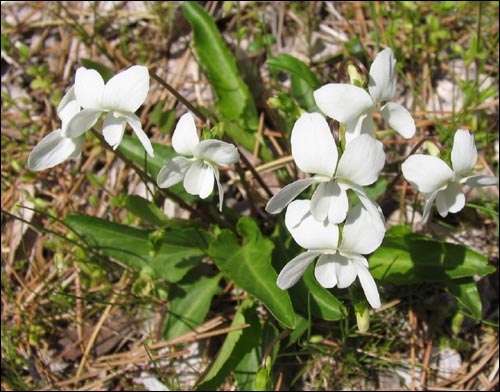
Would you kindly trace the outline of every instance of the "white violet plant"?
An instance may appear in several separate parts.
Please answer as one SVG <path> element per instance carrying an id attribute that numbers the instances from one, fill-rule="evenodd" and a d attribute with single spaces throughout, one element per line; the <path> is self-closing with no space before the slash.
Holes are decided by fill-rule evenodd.
<path id="1" fill-rule="evenodd" d="M 188 112 L 180 117 L 172 136 L 172 146 L 177 153 L 186 156 L 177 156 L 170 160 L 159 172 L 157 178 L 157 183 L 160 188 L 168 188 L 182 181 L 186 191 L 203 199 L 207 198 L 212 192 L 216 181 L 219 194 L 219 208 L 222 212 L 223 190 L 220 182 L 218 166 L 225 166 L 238 162 L 240 157 L 237 148 L 232 144 L 213 139 L 199 140 L 195 122 L 192 114 Z"/>
<path id="2" fill-rule="evenodd" d="M 390 127 L 406 138 L 412 137 L 416 130 L 415 122 L 407 109 L 395 102 L 388 102 L 379 108 L 378 104 L 392 99 L 396 91 L 396 73 L 395 68 L 396 62 L 391 48 L 386 48 L 379 53 L 370 67 L 369 76 L 368 92 L 362 88 L 351 84 L 337 83 L 329 83 L 314 91 L 313 95 L 316 103 L 320 110 L 328 116 L 346 125 L 345 133 L 346 145 L 360 135 L 366 133 L 373 135 L 375 131 L 375 127 L 372 115 L 373 111 L 379 111 L 386 122 Z"/>
<path id="3" fill-rule="evenodd" d="M 385 235 L 385 227 L 379 225 L 372 216 L 360 203 L 350 210 L 347 216 L 340 240 L 339 226 L 328 221 L 318 222 L 310 213 L 310 200 L 295 200 L 288 206 L 285 216 L 285 224 L 295 241 L 307 251 L 290 260 L 281 271 L 277 279 L 277 286 L 284 290 L 293 286 L 302 276 L 307 268 L 314 260 L 318 258 L 314 271 L 315 278 L 322 287 L 329 288 L 345 288 L 351 285 L 358 276 L 362 288 L 369 303 L 374 309 L 381 306 L 380 298 L 376 284 L 369 270 L 368 261 L 363 255 L 375 251 L 380 245 Z"/>
<path id="4" fill-rule="evenodd" d="M 135 113 L 144 102 L 149 90 L 149 72 L 147 66 L 135 65 L 115 75 L 106 83 L 96 70 L 79 67 L 76 72 L 74 88 L 76 99 L 83 109 L 72 118 L 64 131 L 64 137 L 75 138 L 81 135 L 95 125 L 101 114 L 105 113 L 102 132 L 105 140 L 113 149 L 117 148 L 122 141 L 126 124 L 130 125 L 150 157 L 155 157 L 152 144 L 143 130 L 140 119 Z"/>
<path id="5" fill-rule="evenodd" d="M 435 200 L 438 213 L 445 218 L 449 213 L 457 213 L 464 208 L 466 199 L 462 188 L 462 184 L 474 187 L 494 185 L 498 183 L 498 177 L 486 175 L 478 175 L 466 176 L 476 164 L 478 156 L 473 134 L 467 130 L 459 129 L 455 132 L 451 155 L 451 167 L 441 159 L 435 156 L 419 154 L 411 155 L 402 165 L 402 173 L 406 180 L 416 189 L 424 194 L 425 202 L 422 223 L 426 223 L 430 215 L 431 208 Z"/>
<path id="6" fill-rule="evenodd" d="M 321 222 L 327 218 L 332 223 L 340 223 L 345 220 L 349 207 L 349 203 L 346 191 L 351 188 L 357 195 L 365 207 L 375 216 L 380 215 L 378 207 L 365 193 L 363 187 L 375 183 L 385 163 L 385 155 L 382 143 L 370 135 L 363 134 L 348 144 L 339 160 L 337 146 L 326 119 L 320 113 L 303 113 L 295 123 L 291 135 L 291 147 L 294 160 L 297 165 L 302 171 L 313 175 L 312 177 L 301 179 L 287 185 L 271 198 L 266 205 L 266 212 L 274 214 L 279 213 L 304 190 L 314 184 L 318 184 L 311 200 L 311 212 L 315 219 Z"/>

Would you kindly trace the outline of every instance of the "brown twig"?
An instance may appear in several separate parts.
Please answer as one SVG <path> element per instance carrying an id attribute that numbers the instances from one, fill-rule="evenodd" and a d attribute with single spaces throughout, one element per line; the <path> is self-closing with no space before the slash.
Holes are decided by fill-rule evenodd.
<path id="1" fill-rule="evenodd" d="M 261 366 L 264 367 L 266 366 L 266 362 L 267 358 L 270 354 L 273 348 L 279 341 L 283 339 L 291 333 L 293 331 L 290 329 L 285 329 L 285 330 L 281 332 L 278 336 L 271 340 L 271 341 L 266 348 L 266 349 L 262 357 Z"/>
<path id="2" fill-rule="evenodd" d="M 174 88 L 169 84 L 158 76 L 150 69 L 149 72 L 151 77 L 172 94 L 189 109 L 193 114 L 204 122 L 207 122 L 207 117 L 202 113 L 195 107 Z"/>

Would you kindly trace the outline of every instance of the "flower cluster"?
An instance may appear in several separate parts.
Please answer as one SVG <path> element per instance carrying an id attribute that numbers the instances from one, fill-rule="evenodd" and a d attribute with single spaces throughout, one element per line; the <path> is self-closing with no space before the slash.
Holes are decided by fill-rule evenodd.
<path id="1" fill-rule="evenodd" d="M 283 291 L 294 285 L 313 261 L 317 260 L 314 271 L 317 282 L 326 288 L 347 288 L 358 278 L 369 304 L 375 309 L 381 306 L 379 293 L 365 256 L 373 252 L 380 246 L 385 235 L 385 222 L 381 207 L 367 196 L 364 188 L 376 182 L 385 164 L 383 144 L 375 138 L 375 126 L 372 116 L 373 111 L 379 111 L 386 123 L 404 137 L 409 138 L 415 134 L 415 122 L 406 108 L 391 101 L 396 92 L 395 61 L 391 48 L 386 48 L 377 55 L 369 71 L 368 89 L 349 84 L 330 83 L 314 91 L 315 103 L 322 113 L 303 113 L 294 124 L 291 134 L 292 156 L 298 168 L 309 176 L 288 184 L 269 200 L 266 206 L 267 213 L 278 214 L 286 208 L 285 225 L 296 242 L 307 251 L 288 261 L 278 276 L 277 284 Z M 97 71 L 81 67 L 77 70 L 74 84 L 64 96 L 57 109 L 62 127 L 46 135 L 31 152 L 28 159 L 28 167 L 33 170 L 44 170 L 81 155 L 85 134 L 103 116 L 102 127 L 103 139 L 115 150 L 122 141 L 126 125 L 129 124 L 149 156 L 154 158 L 153 146 L 144 132 L 139 118 L 135 113 L 144 102 L 149 90 L 149 73 L 147 67 L 135 65 L 117 74 L 106 83 Z M 427 222 L 434 200 L 441 216 L 460 211 L 465 205 L 465 196 L 461 185 L 482 186 L 498 184 L 498 177 L 483 175 L 467 176 L 477 162 L 477 152 L 473 135 L 467 130 L 459 129 L 455 134 L 451 158 L 451 167 L 438 157 L 418 154 L 409 157 L 402 165 L 402 172 L 407 181 L 425 196 L 423 223 Z M 167 188 L 182 182 L 186 191 L 203 199 L 208 198 L 217 183 L 220 212 L 223 204 L 223 191 L 218 167 L 234 164 L 240 160 L 238 149 L 230 143 L 212 139 L 200 140 L 193 115 L 189 112 L 180 117 L 172 136 L 172 147 L 178 155 L 161 168 L 156 179 L 158 187 Z M 324 115 L 338 121 L 345 130 L 343 147 L 340 151 Z M 315 187 L 310 200 L 296 199 L 300 194 L 311 186 Z M 347 193 L 355 194 L 360 203 L 352 205 Z"/>
<path id="2" fill-rule="evenodd" d="M 29 169 L 38 171 L 53 167 L 68 159 L 78 157 L 81 153 L 84 140 L 84 133 L 95 125 L 101 115 L 105 113 L 102 130 L 104 138 L 115 150 L 122 140 L 126 124 L 130 124 L 133 130 L 150 156 L 154 156 L 152 145 L 142 128 L 140 120 L 134 113 L 146 99 L 149 89 L 149 73 L 147 67 L 136 65 L 114 76 L 105 84 L 101 76 L 97 71 L 80 67 L 76 72 L 75 83 L 65 95 L 58 106 L 57 112 L 62 123 L 62 127 L 45 136 L 31 152 L 28 159 Z"/>
<path id="3" fill-rule="evenodd" d="M 372 113 L 378 110 L 387 124 L 405 138 L 411 138 L 416 130 L 415 122 L 407 109 L 391 100 L 396 93 L 395 61 L 391 48 L 386 48 L 377 55 L 369 71 L 368 91 L 352 84 L 330 83 L 314 91 L 315 103 L 322 112 L 340 123 L 345 129 L 345 149 L 340 157 L 336 143 L 326 120 L 321 113 L 303 113 L 294 125 L 291 135 L 292 156 L 298 168 L 311 176 L 288 184 L 267 202 L 266 211 L 273 214 L 279 213 L 286 208 L 285 224 L 295 241 L 307 250 L 287 263 L 278 276 L 277 285 L 286 290 L 297 282 L 311 263 L 317 259 L 314 271 L 317 280 L 324 288 L 347 288 L 358 277 L 369 304 L 374 308 L 380 307 L 380 299 L 374 279 L 369 272 L 367 259 L 363 256 L 376 250 L 380 245 L 385 234 L 384 216 L 377 203 L 369 199 L 362 187 L 375 183 L 385 163 L 385 156 L 382 143 L 374 138 L 375 128 Z M 403 175 L 417 190 L 424 193 L 425 201 L 423 223 L 427 223 L 434 200 L 441 216 L 460 211 L 466 205 L 462 185 L 483 186 L 498 184 L 498 177 L 482 175 L 465 176 L 473 168 L 477 160 L 477 152 L 472 134 L 466 130 L 457 130 L 451 155 L 452 168 L 439 158 L 417 154 L 408 158 L 402 165 Z M 311 200 L 295 200 L 304 190 L 316 184 Z M 353 191 L 361 203 L 351 208 L 347 194 L 348 189 Z"/>
<path id="4" fill-rule="evenodd" d="M 364 134 L 352 140 L 339 159 L 337 146 L 325 119 L 320 113 L 303 113 L 292 129 L 291 142 L 292 152 L 296 165 L 304 172 L 314 176 L 298 180 L 286 186 L 270 199 L 265 210 L 270 213 L 278 213 L 288 206 L 285 219 L 285 225 L 297 243 L 307 250 L 289 262 L 280 273 L 277 283 L 280 288 L 287 289 L 297 282 L 311 262 L 319 257 L 315 270 L 315 278 L 325 288 L 337 287 L 342 288 L 349 286 L 358 275 L 370 305 L 380 307 L 380 300 L 373 279 L 369 273 L 367 261 L 362 255 L 373 251 L 380 245 L 385 233 L 384 218 L 377 204 L 366 196 L 363 186 L 375 183 L 385 163 L 385 156 L 382 143 L 370 135 Z M 317 186 L 310 200 L 294 200 L 300 193 L 313 184 Z M 355 208 L 350 210 L 347 192 L 349 189 L 354 191 L 361 201 Z M 345 221 L 340 246 L 339 225 Z"/>
<path id="5" fill-rule="evenodd" d="M 315 278 L 325 288 L 337 287 L 342 288 L 349 287 L 358 276 L 370 306 L 377 308 L 381 305 L 377 288 L 368 268 L 368 263 L 363 254 L 371 253 L 379 247 L 385 234 L 385 222 L 380 207 L 366 195 L 363 187 L 375 183 L 386 161 L 382 143 L 374 137 L 374 124 L 371 113 L 377 109 L 377 103 L 392 99 L 396 90 L 395 63 L 391 49 L 387 48 L 378 54 L 370 69 L 369 91 L 350 84 L 327 84 L 314 92 L 314 98 L 317 105 L 326 115 L 344 124 L 346 131 L 346 146 L 340 158 L 336 143 L 326 120 L 321 113 L 303 113 L 293 127 L 291 137 L 292 155 L 297 166 L 312 177 L 298 180 L 286 186 L 270 199 L 265 209 L 268 213 L 278 213 L 288 206 L 285 218 L 285 224 L 295 241 L 308 251 L 291 260 L 280 273 L 277 282 L 280 288 L 287 289 L 296 283 L 310 263 L 318 258 L 315 268 Z M 388 102 L 380 110 L 385 120 L 404 137 L 412 137 L 415 131 L 415 124 L 409 112 L 399 104 Z M 293 200 L 313 183 L 317 186 L 310 200 Z M 350 189 L 359 197 L 360 203 L 351 209 L 347 193 Z M 340 236 L 340 226 L 344 227 Z"/>
<path id="6" fill-rule="evenodd" d="M 437 210 L 442 217 L 446 217 L 450 213 L 457 213 L 465 207 L 465 195 L 462 189 L 462 184 L 474 187 L 493 185 L 498 184 L 498 178 L 494 176 L 482 175 L 466 176 L 473 168 L 477 161 L 477 151 L 473 135 L 467 130 L 458 129 L 455 134 L 451 155 L 452 169 L 444 161 L 437 157 L 418 154 L 410 156 L 402 165 L 402 173 L 406 180 L 420 192 L 424 193 L 425 202 L 422 223 L 426 223 L 430 215 L 432 204 L 436 201 Z"/>
<path id="7" fill-rule="evenodd" d="M 191 113 L 187 112 L 181 117 L 174 131 L 172 138 L 172 145 L 175 151 L 179 154 L 190 156 L 190 159 L 183 156 L 176 157 L 169 161 L 159 172 L 157 178 L 157 183 L 160 188 L 167 188 L 183 181 L 183 185 L 187 192 L 193 195 L 197 195 L 201 198 L 204 199 L 210 195 L 214 186 L 214 177 L 217 184 L 219 195 L 219 208 L 222 212 L 223 194 L 222 186 L 220 182 L 218 166 L 230 165 L 239 161 L 239 153 L 236 147 L 232 144 L 217 140 L 211 139 L 204 140 L 200 142 L 198 136 L 194 119 Z"/>
<path id="8" fill-rule="evenodd" d="M 44 137 L 31 152 L 28 158 L 28 168 L 38 171 L 53 167 L 68 159 L 77 157 L 81 154 L 84 141 L 84 133 L 94 126 L 104 113 L 102 129 L 104 140 L 115 150 L 122 141 L 126 125 L 129 124 L 150 157 L 155 157 L 152 144 L 144 132 L 139 118 L 135 113 L 144 102 L 149 90 L 149 73 L 147 67 L 135 65 L 115 75 L 106 83 L 96 70 L 81 67 L 77 69 L 74 84 L 65 95 L 58 106 L 57 113 L 62 123 L 62 127 Z M 214 139 L 199 141 L 194 119 L 191 113 L 186 113 L 180 118 L 172 138 L 172 144 L 175 151 L 182 155 L 188 155 L 192 158 L 180 156 L 171 160 L 159 172 L 157 180 L 159 188 L 167 188 L 183 180 L 186 191 L 203 199 L 210 195 L 216 181 L 220 197 L 220 208 L 222 212 L 223 192 L 219 177 L 218 165 L 229 165 L 239 160 L 239 153 L 234 145 Z"/>

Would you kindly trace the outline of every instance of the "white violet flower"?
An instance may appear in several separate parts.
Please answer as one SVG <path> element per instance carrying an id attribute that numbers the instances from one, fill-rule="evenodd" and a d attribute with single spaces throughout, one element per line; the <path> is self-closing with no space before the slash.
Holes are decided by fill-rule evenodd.
<path id="1" fill-rule="evenodd" d="M 365 207 L 376 215 L 380 215 L 376 203 L 367 197 L 362 187 L 375 183 L 385 163 L 385 154 L 383 150 L 383 144 L 370 135 L 364 134 L 355 139 L 347 145 L 339 161 L 337 146 L 326 120 L 320 113 L 305 113 L 296 121 L 291 134 L 291 147 L 294 160 L 298 167 L 305 173 L 313 174 L 311 178 L 300 179 L 286 186 L 270 199 L 266 206 L 266 212 L 274 214 L 279 213 L 304 190 L 313 184 L 319 184 L 311 199 L 311 212 L 315 219 L 321 222 L 327 218 L 332 223 L 341 223 L 346 217 L 349 206 L 346 190 L 352 189 L 358 196 Z"/>
<path id="2" fill-rule="evenodd" d="M 432 205 L 435 199 L 437 210 L 441 216 L 445 217 L 450 213 L 457 213 L 465 207 L 465 197 L 461 183 L 474 187 L 493 185 L 498 184 L 498 177 L 486 175 L 479 175 L 465 176 L 472 169 L 477 161 L 477 151 L 473 135 L 467 130 L 458 129 L 455 134 L 451 155 L 452 168 L 438 157 L 428 155 L 416 154 L 409 157 L 402 165 L 402 173 L 407 181 L 420 192 L 424 193 L 425 203 L 422 224 L 427 223 Z"/>
<path id="3" fill-rule="evenodd" d="M 285 224 L 295 241 L 307 251 L 297 256 L 287 263 L 280 273 L 277 279 L 277 286 L 284 290 L 293 286 L 301 277 L 311 262 L 318 258 L 314 271 L 315 278 L 322 287 L 329 288 L 345 288 L 351 285 L 358 276 L 362 288 L 369 303 L 374 309 L 381 306 L 378 290 L 375 282 L 369 271 L 368 262 L 362 254 L 369 254 L 379 247 L 385 235 L 385 228 L 373 221 L 373 216 L 360 203 L 351 209 L 346 219 L 339 246 L 339 226 L 328 222 L 319 222 L 313 218 L 310 212 L 311 200 L 295 200 L 288 206 L 285 217 Z"/>
<path id="4" fill-rule="evenodd" d="M 350 143 L 356 136 L 366 133 L 374 135 L 375 128 L 371 112 L 379 111 L 388 125 L 404 137 L 409 138 L 414 135 L 416 128 L 414 120 L 408 110 L 401 105 L 393 102 L 388 102 L 378 110 L 377 103 L 388 101 L 394 97 L 396 90 L 396 74 L 395 69 L 396 61 L 390 48 L 386 48 L 377 55 L 370 68 L 369 77 L 368 93 L 365 89 L 350 84 L 336 83 L 326 84 L 313 93 L 317 105 L 325 114 L 346 125 L 346 143 Z"/>
<path id="5" fill-rule="evenodd" d="M 218 166 L 226 166 L 239 161 L 239 153 L 235 145 L 211 138 L 200 142 L 192 113 L 188 112 L 181 117 L 173 133 L 172 140 L 172 145 L 175 151 L 179 154 L 190 156 L 190 158 L 179 156 L 172 159 L 158 172 L 157 181 L 159 188 L 168 188 L 182 181 L 187 192 L 193 195 L 198 195 L 203 199 L 207 198 L 212 192 L 214 185 L 214 178 L 217 183 L 220 202 L 219 207 L 222 211 L 223 191 L 219 178 L 219 171 Z"/>
<path id="6" fill-rule="evenodd" d="M 31 170 L 38 171 L 53 167 L 68 159 L 75 158 L 81 154 L 84 141 L 83 135 L 72 138 L 63 136 L 69 122 L 81 109 L 76 99 L 74 92 L 74 87 L 71 87 L 69 91 L 65 94 L 57 108 L 57 113 L 62 123 L 61 128 L 53 131 L 40 140 L 40 141 L 31 152 L 28 158 L 28 166 Z"/>
<path id="7" fill-rule="evenodd" d="M 69 123 L 64 133 L 66 137 L 74 138 L 81 135 L 95 125 L 101 114 L 105 113 L 103 125 L 103 137 L 109 145 L 116 149 L 122 140 L 126 124 L 130 125 L 144 147 L 149 156 L 154 157 L 153 148 L 147 136 L 144 132 L 139 118 L 135 113 L 144 102 L 149 90 L 149 73 L 147 67 L 137 65 L 129 68 L 112 77 L 106 84 L 100 74 L 95 70 L 82 67 L 77 69 L 75 79 L 75 96 L 83 110 L 73 117 Z"/>

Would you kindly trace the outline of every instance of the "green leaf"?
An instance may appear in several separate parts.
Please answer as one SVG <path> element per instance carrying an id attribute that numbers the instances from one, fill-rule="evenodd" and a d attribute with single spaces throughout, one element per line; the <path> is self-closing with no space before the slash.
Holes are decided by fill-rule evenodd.
<path id="1" fill-rule="evenodd" d="M 185 276 L 188 271 L 201 262 L 206 253 L 209 237 L 207 233 L 200 228 L 189 222 L 171 221 L 170 226 L 161 231 L 142 230 L 90 216 L 82 215 L 70 215 L 65 218 L 65 222 L 76 232 L 87 245 L 104 255 L 112 258 L 133 269 L 138 270 L 148 266 L 155 272 L 157 277 L 169 282 L 177 282 Z"/>
<path id="2" fill-rule="evenodd" d="M 261 351 L 259 345 L 257 345 L 252 348 L 252 350 L 245 354 L 241 360 L 234 369 L 233 373 L 238 385 L 238 391 L 252 391 L 254 390 L 256 374 L 259 368 L 260 364 Z"/>
<path id="3" fill-rule="evenodd" d="M 313 94 L 314 90 L 302 79 L 292 74 L 291 79 L 291 94 L 294 99 L 299 103 L 300 107 L 304 109 L 309 112 L 319 112 L 320 110 L 316 104 Z"/>
<path id="4" fill-rule="evenodd" d="M 265 367 L 260 367 L 257 373 L 256 378 L 255 387 L 254 391 L 271 391 L 272 389 L 271 368 L 271 364 L 270 357 L 267 357 Z"/>
<path id="5" fill-rule="evenodd" d="M 195 390 L 215 391 L 218 387 L 230 373 L 241 361 L 243 357 L 259 344 L 262 328 L 260 321 L 257 316 L 257 312 L 256 307 L 252 300 L 246 299 L 239 308 L 234 317 L 231 327 L 247 324 L 249 324 L 249 327 L 233 331 L 228 334 L 216 358 L 202 377 Z"/>
<path id="6" fill-rule="evenodd" d="M 386 190 L 388 182 L 385 178 L 381 177 L 375 182 L 376 183 L 364 187 L 365 194 L 372 200 L 377 200 L 377 198 L 383 194 Z"/>
<path id="7" fill-rule="evenodd" d="M 256 379 L 258 370 L 259 370 L 263 355 L 266 350 L 279 335 L 280 331 L 275 324 L 269 323 L 264 323 L 262 327 L 260 339 L 249 352 L 245 355 L 234 369 L 233 373 L 238 385 L 238 390 L 243 391 L 251 391 L 256 390 Z M 274 362 L 278 354 L 280 346 L 280 341 L 273 343 L 272 349 L 268 356 L 268 361 Z"/>
<path id="8" fill-rule="evenodd" d="M 127 210 L 144 221 L 156 226 L 163 226 L 169 223 L 169 219 L 158 206 L 151 202 L 137 195 L 126 195 L 124 201 L 124 205 Z"/>
<path id="9" fill-rule="evenodd" d="M 207 277 L 200 274 L 195 268 L 180 282 L 171 286 L 168 305 L 168 311 L 163 330 L 163 335 L 166 340 L 174 338 L 202 324 L 210 308 L 213 296 L 217 294 L 220 290 L 219 284 L 222 274 L 212 277 Z"/>
<path id="10" fill-rule="evenodd" d="M 176 121 L 175 114 L 175 110 L 171 109 L 164 111 L 163 110 L 164 105 L 166 100 L 162 100 L 155 105 L 153 110 L 149 116 L 149 121 L 153 124 L 157 126 L 161 134 L 165 135 L 170 133 L 174 129 L 175 121 Z"/>
<path id="11" fill-rule="evenodd" d="M 144 170 L 156 181 L 157 176 L 162 167 L 170 160 L 174 157 L 179 155 L 173 150 L 172 147 L 157 143 L 152 143 L 155 154 L 154 159 L 145 154 L 144 148 L 138 138 L 125 134 L 118 148 L 118 150 Z M 168 189 L 186 201 L 192 201 L 199 199 L 195 196 L 188 194 L 181 183 L 180 183 L 168 188 Z"/>
<path id="12" fill-rule="evenodd" d="M 301 313 L 306 316 L 310 313 L 315 317 L 325 320 L 338 320 L 347 317 L 348 313 L 345 307 L 332 293 L 321 286 L 316 280 L 314 276 L 314 263 L 311 263 L 300 280 L 292 287 L 288 289 L 294 308 Z"/>
<path id="13" fill-rule="evenodd" d="M 155 179 L 163 166 L 171 159 L 178 155 L 173 149 L 172 147 L 157 143 L 152 143 L 155 155 L 154 159 L 146 155 L 144 148 L 142 144 L 137 137 L 133 136 L 125 135 L 124 136 L 118 148 L 123 154 L 144 169 L 147 167 L 148 174 Z"/>
<path id="14" fill-rule="evenodd" d="M 291 95 L 295 98 L 302 108 L 310 112 L 319 111 L 314 99 L 313 94 L 314 90 L 320 87 L 320 81 L 316 74 L 302 61 L 288 54 L 281 54 L 267 60 L 267 63 L 270 68 L 280 71 L 288 72 L 290 74 L 291 86 Z"/>
<path id="15" fill-rule="evenodd" d="M 257 130 L 258 124 L 258 119 L 256 107 L 249 89 L 240 77 L 235 58 L 227 47 L 212 17 L 198 3 L 186 1 L 182 3 L 182 9 L 186 18 L 191 24 L 194 36 L 194 46 L 201 65 L 205 69 L 205 74 L 217 97 L 216 106 L 222 117 L 228 120 L 236 120 L 243 119 L 243 123 L 246 129 Z"/>
<path id="16" fill-rule="evenodd" d="M 463 306 L 468 310 L 469 310 L 471 315 L 474 319 L 479 320 L 482 318 L 482 307 L 481 298 L 477 286 L 476 282 L 471 277 L 466 278 L 451 280 L 445 283 L 445 289 L 452 293 Z"/>
<path id="17" fill-rule="evenodd" d="M 320 87 L 321 83 L 319 79 L 315 73 L 311 71 L 309 67 L 305 63 L 293 56 L 286 54 L 282 54 L 269 58 L 267 61 L 268 66 L 272 68 L 280 71 L 284 71 L 296 76 L 305 81 L 312 89 L 316 89 Z"/>
<path id="18" fill-rule="evenodd" d="M 327 320 L 337 320 L 342 319 L 348 316 L 348 312 L 344 305 L 329 291 L 320 285 L 316 280 L 314 276 L 314 263 L 312 263 L 306 270 L 302 278 L 304 284 L 307 290 L 311 294 L 310 311 L 315 316 Z M 308 305 L 304 300 L 307 300 L 307 296 L 304 295 L 304 291 L 303 289 L 292 294 L 292 300 L 296 302 L 301 309 L 306 310 Z"/>
<path id="19" fill-rule="evenodd" d="M 429 282 L 439 282 L 476 275 L 483 276 L 494 272 L 495 268 L 489 265 L 486 257 L 464 246 L 436 241 L 428 237 L 414 233 L 407 226 L 394 226 L 387 233 L 381 245 L 369 258 L 370 271 L 375 279 L 385 283 L 392 283 L 402 285 Z"/>
<path id="20" fill-rule="evenodd" d="M 296 314 L 297 320 L 296 327 L 291 333 L 288 337 L 286 345 L 286 347 L 289 347 L 297 343 L 304 333 L 306 333 L 310 327 L 310 323 L 308 319 L 300 314 L 298 313 Z"/>
<path id="21" fill-rule="evenodd" d="M 238 286 L 257 298 L 265 305 L 277 320 L 287 327 L 294 328 L 295 324 L 295 315 L 288 293 L 278 288 L 276 284 L 277 275 L 271 264 L 271 256 L 274 245 L 270 240 L 262 236 L 257 225 L 254 220 L 248 217 L 242 217 L 237 224 L 238 233 L 244 238 L 241 245 L 235 235 L 230 230 L 223 230 L 212 243 L 209 249 L 209 255 L 221 271 Z"/>

